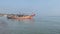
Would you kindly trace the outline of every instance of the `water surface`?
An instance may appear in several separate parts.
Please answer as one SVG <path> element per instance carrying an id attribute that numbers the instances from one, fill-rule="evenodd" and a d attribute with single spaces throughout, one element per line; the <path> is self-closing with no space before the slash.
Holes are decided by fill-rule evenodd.
<path id="1" fill-rule="evenodd" d="M 0 17 L 0 34 L 60 34 L 60 17 L 56 16 L 52 17 L 43 17 L 37 18 L 30 20 L 22 20 L 18 21 L 16 20 L 8 19 L 5 17 Z"/>

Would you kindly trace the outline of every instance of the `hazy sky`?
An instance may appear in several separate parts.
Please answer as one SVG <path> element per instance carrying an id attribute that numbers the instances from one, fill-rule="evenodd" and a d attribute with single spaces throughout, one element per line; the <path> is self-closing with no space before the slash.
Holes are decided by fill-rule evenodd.
<path id="1" fill-rule="evenodd" d="M 23 12 L 35 12 L 35 13 L 43 16 L 51 16 L 52 15 L 52 16 L 60 16 L 60 0 L 0 0 L 0 8 L 9 8 L 10 9 L 10 11 L 6 11 L 4 10 L 3 11 L 0 9 L 0 12 L 2 12 L 2 13 L 10 13 L 10 12 L 13 13 L 14 12 L 14 13 L 18 13 L 18 11 L 15 11 L 15 9 L 19 8 L 18 9 L 23 9 L 19 11 L 23 11 Z M 13 8 L 14 10 L 12 10 Z M 13 11 L 13 12 L 12 12 Z"/>

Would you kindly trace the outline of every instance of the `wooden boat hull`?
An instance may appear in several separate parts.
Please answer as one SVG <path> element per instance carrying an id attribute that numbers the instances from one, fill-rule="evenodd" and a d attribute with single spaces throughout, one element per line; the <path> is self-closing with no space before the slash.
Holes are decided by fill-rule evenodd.
<path id="1" fill-rule="evenodd" d="M 20 16 L 22 15 L 16 16 L 17 15 L 11 16 L 7 16 L 8 19 L 19 19 L 17 20 L 24 19 L 32 19 L 34 15 L 35 17 L 35 14 L 34 14 L 32 15 L 24 15 Z"/>
<path id="2" fill-rule="evenodd" d="M 22 19 L 32 19 L 34 17 L 30 16 L 24 16 L 22 17 L 6 17 L 9 19 L 19 19 L 17 20 Z"/>

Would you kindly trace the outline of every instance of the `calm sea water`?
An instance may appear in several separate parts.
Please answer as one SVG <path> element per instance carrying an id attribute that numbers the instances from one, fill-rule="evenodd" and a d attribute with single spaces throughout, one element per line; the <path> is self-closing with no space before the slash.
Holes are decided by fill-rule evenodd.
<path id="1" fill-rule="evenodd" d="M 56 16 L 52 17 L 45 17 L 35 18 L 31 20 L 19 20 L 21 21 L 16 20 L 8 19 L 5 17 L 0 17 L 0 34 L 60 34 L 60 17 Z"/>

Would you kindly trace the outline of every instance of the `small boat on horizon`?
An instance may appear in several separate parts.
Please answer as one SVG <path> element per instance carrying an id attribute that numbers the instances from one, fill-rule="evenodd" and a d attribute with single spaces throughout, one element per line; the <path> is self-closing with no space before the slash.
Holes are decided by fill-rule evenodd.
<path id="1" fill-rule="evenodd" d="M 31 19 L 36 15 L 34 14 L 30 15 L 15 15 L 7 16 L 8 19 L 18 19 L 16 20 L 25 19 Z"/>

